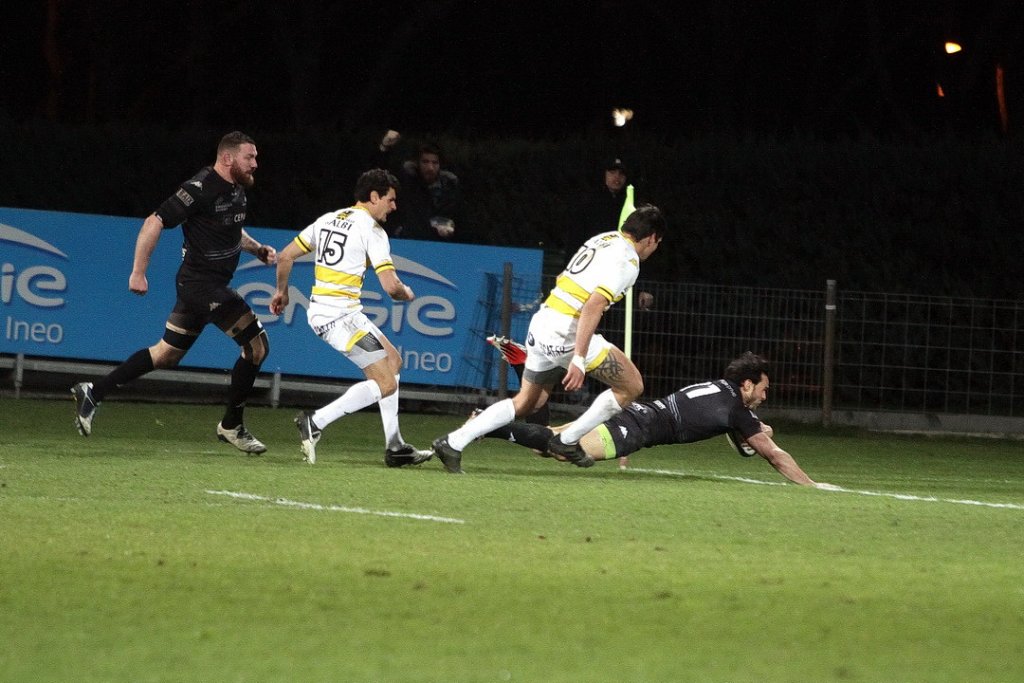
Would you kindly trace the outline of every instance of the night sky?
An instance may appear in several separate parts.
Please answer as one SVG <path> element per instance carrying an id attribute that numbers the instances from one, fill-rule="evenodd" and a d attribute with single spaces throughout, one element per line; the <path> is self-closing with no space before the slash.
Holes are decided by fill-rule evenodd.
<path id="1" fill-rule="evenodd" d="M 794 133 L 895 135 L 945 129 L 1000 132 L 1001 126 L 995 91 L 997 66 L 1003 69 L 1010 123 L 1024 111 L 1023 4 L 1019 0 L 853 1 L 831 2 L 821 0 L 670 2 L 599 0 L 593 2 L 432 0 L 384 3 L 308 1 L 287 3 L 82 1 L 5 2 L 3 59 L 0 63 L 0 114 L 14 120 L 45 119 L 71 123 L 123 122 L 265 129 L 311 126 L 370 126 L 502 136 L 557 137 L 610 125 L 610 108 L 623 105 L 637 112 L 631 125 L 678 136 L 713 130 L 781 134 Z M 941 47 L 948 38 L 962 42 L 964 52 L 948 56 Z"/>

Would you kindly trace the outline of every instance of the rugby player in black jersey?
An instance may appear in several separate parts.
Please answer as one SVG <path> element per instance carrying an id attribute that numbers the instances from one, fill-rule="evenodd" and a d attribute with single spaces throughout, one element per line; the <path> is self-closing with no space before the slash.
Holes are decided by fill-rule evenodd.
<path id="1" fill-rule="evenodd" d="M 739 453 L 745 456 L 760 455 L 782 475 L 797 484 L 834 490 L 833 485 L 814 482 L 800 467 L 791 455 L 773 442 L 773 429 L 760 421 L 754 411 L 766 398 L 769 385 L 768 364 L 763 358 L 748 351 L 728 364 L 722 379 L 701 382 L 684 387 L 664 398 L 630 403 L 619 413 L 584 435 L 578 443 L 587 457 L 573 462 L 581 467 L 589 467 L 599 460 L 610 460 L 629 455 L 643 448 L 661 445 L 692 443 L 725 434 Z M 503 438 L 543 453 L 553 434 L 562 429 L 521 422 L 516 422 L 485 435 L 494 438 Z"/>
<path id="2" fill-rule="evenodd" d="M 241 296 L 229 286 L 243 251 L 252 254 L 268 265 L 276 262 L 276 250 L 253 239 L 243 228 L 247 205 L 245 189 L 253 186 L 257 152 L 253 138 L 237 131 L 226 134 L 220 141 L 215 162 L 188 179 L 143 222 L 137 238 L 129 284 L 130 291 L 142 297 L 149 289 L 146 271 L 162 231 L 181 224 L 183 234 L 182 263 L 176 274 L 177 300 L 167 320 L 162 339 L 150 347 L 141 349 L 97 382 L 79 382 L 70 389 L 76 404 L 75 422 L 80 434 L 90 436 L 96 408 L 109 392 L 155 369 L 174 368 L 189 350 L 208 323 L 214 324 L 240 347 L 241 353 L 232 370 L 225 414 L 215 430 L 218 438 L 244 452 L 258 454 L 267 448 L 247 430 L 243 422 L 244 405 L 269 350 L 268 337 L 259 320 Z"/>

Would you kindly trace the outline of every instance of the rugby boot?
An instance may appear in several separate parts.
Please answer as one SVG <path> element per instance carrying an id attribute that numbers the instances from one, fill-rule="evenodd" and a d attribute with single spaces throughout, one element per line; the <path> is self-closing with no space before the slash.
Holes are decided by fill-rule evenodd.
<path id="1" fill-rule="evenodd" d="M 315 448 L 321 436 L 321 430 L 317 428 L 313 420 L 314 411 L 307 410 L 302 412 L 296 416 L 294 420 L 300 435 L 300 449 L 304 456 L 304 461 L 310 464 L 315 464 L 316 460 L 316 453 Z"/>
<path id="2" fill-rule="evenodd" d="M 416 466 L 426 462 L 433 457 L 433 451 L 429 450 L 420 450 L 409 444 L 404 444 L 396 449 L 387 449 L 385 453 L 384 460 L 385 465 L 390 468 L 401 467 L 408 465 Z"/>
<path id="3" fill-rule="evenodd" d="M 97 403 L 94 399 L 92 390 L 94 385 L 90 382 L 82 382 L 72 386 L 70 390 L 76 405 L 75 425 L 79 433 L 83 436 L 87 436 L 91 435 L 92 423 L 97 407 Z"/>
<path id="4" fill-rule="evenodd" d="M 432 447 L 434 453 L 442 463 L 447 472 L 455 474 L 463 474 L 464 472 L 461 467 L 461 459 L 462 453 L 450 446 L 446 437 L 440 437 L 432 442 Z"/>
<path id="5" fill-rule="evenodd" d="M 247 430 L 243 423 L 232 429 L 225 429 L 220 422 L 217 426 L 217 435 L 219 440 L 233 446 L 243 452 L 251 454 L 261 454 L 267 451 L 267 447 Z"/>
<path id="6" fill-rule="evenodd" d="M 554 456 L 563 458 L 576 466 L 585 468 L 593 466 L 595 462 L 593 458 L 582 450 L 578 443 L 572 444 L 564 444 L 557 433 L 551 437 L 548 443 L 547 450 Z"/>
<path id="7" fill-rule="evenodd" d="M 512 366 L 525 364 L 526 358 L 526 347 L 504 336 L 496 335 L 486 337 L 486 341 L 500 352 L 505 361 Z"/>

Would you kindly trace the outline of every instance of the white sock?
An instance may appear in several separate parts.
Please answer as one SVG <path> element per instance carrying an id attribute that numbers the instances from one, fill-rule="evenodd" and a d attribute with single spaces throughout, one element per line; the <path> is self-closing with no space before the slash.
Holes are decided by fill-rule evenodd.
<path id="1" fill-rule="evenodd" d="M 560 438 L 563 443 L 570 444 L 577 443 L 584 435 L 622 410 L 611 389 L 607 389 L 599 395 L 585 412 L 566 429 L 560 433 Z"/>
<path id="2" fill-rule="evenodd" d="M 489 432 L 512 422 L 515 418 L 515 410 L 512 398 L 508 398 L 491 405 L 476 417 L 448 435 L 448 443 L 452 448 L 461 451 L 470 443 Z"/>
<path id="3" fill-rule="evenodd" d="M 380 400 L 381 392 L 378 383 L 373 380 L 365 380 L 351 386 L 341 397 L 316 411 L 313 416 L 313 420 L 316 425 L 323 429 L 336 420 L 344 416 L 358 411 Z"/>
<path id="4" fill-rule="evenodd" d="M 404 441 L 400 431 L 398 415 L 399 405 L 398 393 L 399 375 L 395 375 L 396 385 L 396 389 L 394 393 L 388 396 L 381 398 L 378 402 L 387 449 L 395 450 L 404 445 Z"/>

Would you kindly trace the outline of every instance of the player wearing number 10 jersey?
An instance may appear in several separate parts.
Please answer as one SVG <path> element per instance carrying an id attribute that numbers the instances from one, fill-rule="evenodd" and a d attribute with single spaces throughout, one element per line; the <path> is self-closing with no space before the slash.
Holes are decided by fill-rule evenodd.
<path id="1" fill-rule="evenodd" d="M 396 199 L 399 182 L 390 172 L 376 168 L 362 174 L 356 184 L 354 206 L 324 215 L 307 227 L 278 254 L 277 287 L 271 302 L 271 312 L 281 314 L 289 304 L 289 278 L 295 259 L 314 252 L 314 282 L 307 312 L 307 323 L 320 338 L 359 367 L 367 379 L 353 385 L 339 398 L 316 411 L 303 411 L 295 419 L 305 460 L 311 464 L 316 462 L 316 446 L 323 428 L 338 419 L 375 403 L 379 404 L 386 441 L 385 464 L 390 467 L 422 463 L 431 457 L 431 451 L 418 451 L 402 439 L 398 421 L 398 391 L 401 363 L 400 354 L 381 331 L 363 314 L 360 300 L 364 275 L 368 264 L 374 268 L 383 289 L 395 300 L 412 301 L 414 292 L 399 279 L 391 258 L 389 241 L 382 225 L 396 208 Z"/>
<path id="2" fill-rule="evenodd" d="M 461 473 L 461 451 L 475 439 L 522 416 L 529 415 L 545 404 L 559 378 L 566 391 L 575 391 L 581 387 L 587 373 L 608 386 L 572 426 L 552 438 L 547 450 L 563 456 L 579 466 L 590 466 L 594 461 L 580 449 L 578 442 L 583 435 L 619 411 L 642 393 L 643 381 L 638 369 L 624 353 L 595 331 L 607 307 L 621 299 L 637 278 L 640 264 L 657 249 L 666 230 L 665 218 L 657 207 L 643 203 L 626 219 L 620 232 L 606 232 L 588 239 L 572 257 L 544 304 L 531 320 L 526 341 L 527 355 L 521 389 L 515 397 L 495 403 L 459 429 L 433 442 L 434 452 L 450 473 Z"/>

